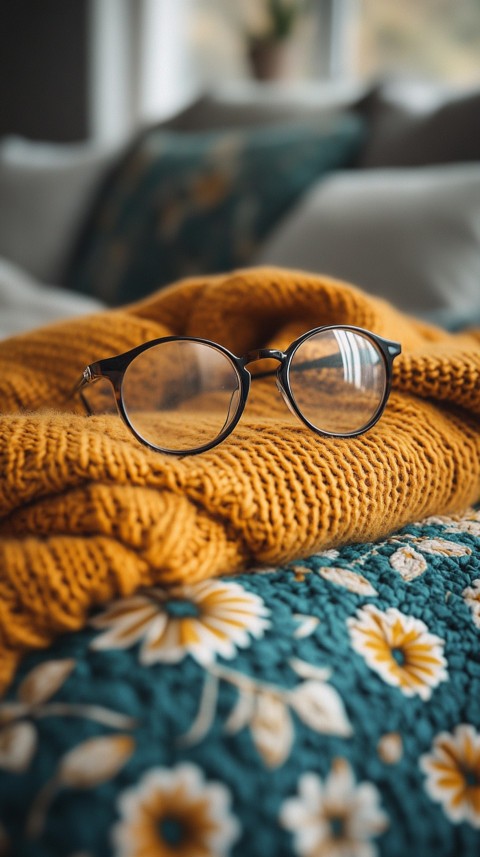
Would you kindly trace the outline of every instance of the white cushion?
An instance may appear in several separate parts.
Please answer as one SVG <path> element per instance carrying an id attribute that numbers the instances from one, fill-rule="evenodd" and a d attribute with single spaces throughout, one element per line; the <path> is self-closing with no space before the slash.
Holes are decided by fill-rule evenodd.
<path id="1" fill-rule="evenodd" d="M 0 258 L 0 339 L 58 320 L 96 312 L 102 309 L 103 305 L 95 299 L 56 287 L 43 285 L 34 280 L 31 276 L 9 261 Z"/>
<path id="2" fill-rule="evenodd" d="M 21 138 L 7 137 L 0 144 L 0 254 L 21 266 L 35 277 L 46 282 L 59 282 L 69 253 L 89 203 L 101 177 L 114 156 L 113 152 L 99 149 L 89 144 L 54 144 L 33 142 Z"/>
<path id="3" fill-rule="evenodd" d="M 255 260 L 255 264 L 273 264 L 328 274 L 351 282 L 394 303 L 408 312 L 422 314 L 437 310 L 450 310 L 457 314 L 480 310 L 480 164 L 389 169 L 338 173 L 318 183 L 287 216 L 270 237 Z"/>

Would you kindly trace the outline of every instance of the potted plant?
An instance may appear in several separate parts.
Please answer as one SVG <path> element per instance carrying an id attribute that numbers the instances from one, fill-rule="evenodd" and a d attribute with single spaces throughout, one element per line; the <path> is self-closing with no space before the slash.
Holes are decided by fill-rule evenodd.
<path id="1" fill-rule="evenodd" d="M 284 77 L 288 67 L 288 44 L 300 18 L 303 16 L 310 4 L 310 0 L 264 0 L 263 19 L 261 28 L 247 33 L 247 41 L 248 55 L 254 77 L 259 80 L 269 80 Z"/>

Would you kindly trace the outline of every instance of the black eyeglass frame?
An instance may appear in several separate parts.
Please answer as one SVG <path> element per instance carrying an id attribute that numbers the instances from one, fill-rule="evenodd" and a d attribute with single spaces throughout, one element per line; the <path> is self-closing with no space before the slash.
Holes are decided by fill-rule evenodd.
<path id="1" fill-rule="evenodd" d="M 393 361 L 402 351 L 400 343 L 386 339 L 363 328 L 351 325 L 328 325 L 309 330 L 290 344 L 286 351 L 267 348 L 254 349 L 240 358 L 221 345 L 208 339 L 183 336 L 170 336 L 151 340 L 121 354 L 88 364 L 72 393 L 79 394 L 88 413 L 93 414 L 82 392 L 84 387 L 105 377 L 112 386 L 118 411 L 123 421 L 139 442 L 155 451 L 178 456 L 199 454 L 208 451 L 223 442 L 234 430 L 244 412 L 250 389 L 251 382 L 266 377 L 276 375 L 278 388 L 286 404 L 295 416 L 316 434 L 327 437 L 340 438 L 356 437 L 369 431 L 378 421 L 383 413 L 391 391 Z M 174 341 L 187 341 L 203 344 L 220 352 L 232 363 L 239 381 L 240 398 L 235 415 L 224 430 L 211 442 L 192 449 L 174 450 L 158 446 L 145 439 L 135 428 L 129 418 L 123 400 L 122 388 L 124 375 L 128 367 L 138 355 L 157 345 Z M 312 336 L 332 330 L 342 330 L 357 333 L 374 343 L 383 360 L 385 371 L 385 385 L 381 402 L 370 421 L 360 429 L 344 433 L 332 432 L 318 428 L 309 421 L 298 407 L 290 383 L 290 367 L 295 354 L 299 347 Z M 247 368 L 249 364 L 264 359 L 273 359 L 279 362 L 279 368 L 251 375 Z M 303 368 L 310 363 L 318 365 L 318 359 L 301 364 Z"/>

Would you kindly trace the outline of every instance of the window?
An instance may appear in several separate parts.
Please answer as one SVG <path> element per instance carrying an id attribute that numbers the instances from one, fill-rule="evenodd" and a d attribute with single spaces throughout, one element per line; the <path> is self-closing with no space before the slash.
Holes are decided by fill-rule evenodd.
<path id="1" fill-rule="evenodd" d="M 472 84 L 480 79 L 480 0 L 356 0 L 350 4 L 351 17 L 344 16 L 346 42 L 352 50 L 352 73 L 356 76 L 368 79 L 382 75 L 406 75 L 441 80 L 455 84 Z"/>
<path id="2" fill-rule="evenodd" d="M 248 50 L 249 34 L 260 33 L 265 24 L 265 9 L 270 0 L 91 0 L 91 96 L 92 134 L 100 139 L 116 139 L 126 135 L 138 122 L 162 118 L 174 112 L 204 89 L 251 79 L 253 72 Z M 480 80 L 480 0 L 280 0 L 286 4 L 303 4 L 285 46 L 280 79 L 290 81 L 348 80 L 365 81 L 387 75 L 425 77 L 456 84 L 471 84 Z"/>

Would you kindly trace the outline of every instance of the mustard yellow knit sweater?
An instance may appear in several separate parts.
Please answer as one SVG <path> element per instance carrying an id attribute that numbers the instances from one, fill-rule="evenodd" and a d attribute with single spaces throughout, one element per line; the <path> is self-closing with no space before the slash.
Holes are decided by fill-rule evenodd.
<path id="1" fill-rule="evenodd" d="M 0 343 L 0 689 L 6 686 L 23 651 L 46 646 L 57 634 L 81 628 L 93 606 L 153 583 L 165 585 L 233 572 L 255 565 L 278 563 L 341 543 L 374 539 L 422 515 L 460 510 L 480 497 L 480 332 L 455 336 L 406 318 L 389 305 L 339 281 L 292 271 L 253 269 L 220 276 L 185 281 L 132 306 L 65 323 L 59 323 Z M 383 418 L 366 436 L 342 440 L 318 437 L 289 415 L 280 397 L 278 408 L 248 408 L 233 434 L 222 444 L 204 455 L 177 458 L 155 453 L 140 445 L 115 415 L 88 417 L 73 411 L 67 396 L 86 363 L 124 351 L 149 339 L 173 333 L 211 338 L 239 355 L 261 345 L 284 348 L 303 331 L 332 322 L 355 324 L 402 343 L 403 353 L 395 362 L 394 389 Z"/>

